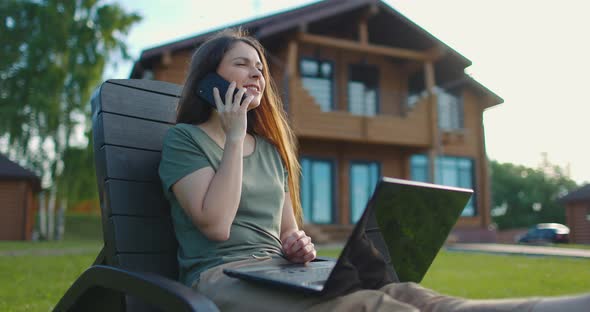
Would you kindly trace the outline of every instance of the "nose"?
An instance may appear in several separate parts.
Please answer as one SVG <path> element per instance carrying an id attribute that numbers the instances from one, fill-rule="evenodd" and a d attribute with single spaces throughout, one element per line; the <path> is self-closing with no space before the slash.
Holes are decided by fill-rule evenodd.
<path id="1" fill-rule="evenodd" d="M 251 78 L 255 78 L 257 79 L 261 77 L 262 75 L 260 71 L 255 67 L 251 67 L 250 72 L 250 76 Z"/>

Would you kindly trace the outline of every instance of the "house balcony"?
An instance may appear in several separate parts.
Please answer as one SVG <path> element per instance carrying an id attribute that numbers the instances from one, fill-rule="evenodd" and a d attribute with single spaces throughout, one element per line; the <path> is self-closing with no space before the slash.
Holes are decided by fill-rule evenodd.
<path id="1" fill-rule="evenodd" d="M 289 84 L 288 112 L 294 129 L 298 137 L 305 138 L 359 142 L 375 144 L 388 144 L 418 147 L 431 147 L 431 115 L 428 96 L 422 97 L 410 108 L 406 105 L 399 105 L 403 107 L 396 112 L 381 112 L 371 115 L 360 115 L 341 109 L 333 109 L 329 111 L 324 111 L 311 94 L 304 88 L 300 79 L 294 78 Z M 402 102 L 406 101 L 405 95 Z"/>

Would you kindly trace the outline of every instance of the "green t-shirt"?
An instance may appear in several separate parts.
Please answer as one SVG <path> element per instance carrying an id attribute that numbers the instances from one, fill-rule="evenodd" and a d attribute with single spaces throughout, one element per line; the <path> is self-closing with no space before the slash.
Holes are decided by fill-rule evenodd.
<path id="1" fill-rule="evenodd" d="M 179 243 L 178 256 L 180 281 L 189 286 L 198 278 L 200 273 L 209 268 L 223 263 L 250 258 L 254 256 L 281 255 L 280 230 L 283 203 L 287 189 L 286 171 L 278 152 L 272 144 L 261 136 L 254 135 L 256 144 L 254 152 L 243 158 L 242 192 L 237 213 L 230 230 L 230 236 L 227 241 L 219 242 L 209 240 L 192 222 L 180 205 L 171 189 L 172 185 L 185 176 L 204 167 L 211 167 L 217 172 L 224 150 L 197 126 L 188 124 L 178 124 L 167 131 L 164 141 L 159 171 L 165 194 L 171 205 L 171 215 L 176 236 Z"/>

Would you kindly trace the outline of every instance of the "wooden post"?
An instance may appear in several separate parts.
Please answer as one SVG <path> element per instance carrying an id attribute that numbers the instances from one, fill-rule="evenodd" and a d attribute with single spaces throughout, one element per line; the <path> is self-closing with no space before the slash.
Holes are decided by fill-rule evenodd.
<path id="1" fill-rule="evenodd" d="M 379 11 L 378 6 L 374 3 L 365 8 L 364 12 L 361 14 L 359 22 L 359 37 L 360 45 L 367 47 L 369 42 L 368 19 L 376 15 Z"/>
<path id="2" fill-rule="evenodd" d="M 439 143 L 438 132 L 437 98 L 434 92 L 435 82 L 434 66 L 431 60 L 424 63 L 425 81 L 426 88 L 428 95 L 428 100 L 430 108 L 429 110 L 430 114 L 431 140 L 431 147 L 429 151 L 429 168 L 430 182 L 434 183 L 436 180 L 436 172 L 435 163 L 438 152 Z"/>
<path id="3" fill-rule="evenodd" d="M 361 19 L 359 23 L 359 39 L 361 46 L 368 46 L 368 29 L 367 20 L 366 16 L 362 18 Z"/>
<path id="4" fill-rule="evenodd" d="M 48 227 L 47 238 L 48 240 L 52 240 L 54 239 L 55 229 L 54 227 L 55 223 L 55 212 L 56 192 L 56 188 L 54 185 L 51 191 L 51 192 L 48 204 Z"/>
<path id="5" fill-rule="evenodd" d="M 480 168 L 479 172 L 481 176 L 479 180 L 481 181 L 480 192 L 482 195 L 479 200 L 479 205 L 475 205 L 478 209 L 477 214 L 481 216 L 481 224 L 482 228 L 487 229 L 491 223 L 491 217 L 490 213 L 492 204 L 491 183 L 491 179 L 488 168 L 489 162 L 486 154 L 485 141 L 485 130 L 483 124 L 483 108 L 480 115 L 482 117 L 479 121 L 481 125 L 480 130 L 479 151 L 478 163 L 474 164 Z M 475 181 L 478 181 L 477 176 Z"/>
<path id="6" fill-rule="evenodd" d="M 288 90 L 288 104 L 289 102 L 288 110 L 289 116 L 293 125 L 295 125 L 296 107 L 295 101 L 296 97 L 294 94 L 296 89 L 295 85 L 297 77 L 298 49 L 298 44 L 295 39 L 291 39 L 288 44 L 287 59 L 287 68 Z"/>
<path id="7" fill-rule="evenodd" d="M 39 210 L 39 233 L 40 238 L 44 240 L 47 239 L 47 221 L 46 206 L 45 193 L 46 192 L 42 191 L 39 194 L 38 200 Z"/>

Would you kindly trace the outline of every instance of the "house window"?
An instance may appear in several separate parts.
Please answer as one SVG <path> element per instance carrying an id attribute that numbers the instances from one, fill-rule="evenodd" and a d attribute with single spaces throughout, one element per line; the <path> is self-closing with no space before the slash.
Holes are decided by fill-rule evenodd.
<path id="1" fill-rule="evenodd" d="M 351 64 L 349 68 L 348 95 L 348 110 L 354 115 L 375 116 L 378 112 L 378 90 L 379 74 L 378 69 L 374 66 L 359 64 Z"/>
<path id="2" fill-rule="evenodd" d="M 380 165 L 376 162 L 352 162 L 350 166 L 350 187 L 349 191 L 350 197 L 350 220 L 353 224 L 357 222 L 362 215 L 367 203 L 371 196 L 377 184 L 380 174 Z"/>
<path id="3" fill-rule="evenodd" d="M 334 166 L 333 161 L 316 159 L 306 157 L 301 159 L 302 172 L 301 187 L 301 199 L 304 217 L 304 222 L 309 223 L 326 224 L 333 223 L 334 199 Z"/>
<path id="4" fill-rule="evenodd" d="M 472 159 L 463 157 L 441 156 L 436 158 L 435 171 L 435 183 L 444 185 L 475 189 L 475 183 L 473 163 Z M 413 155 L 410 159 L 410 163 L 411 179 L 416 181 L 429 182 L 428 158 L 424 155 Z M 475 195 L 470 199 L 462 213 L 461 216 L 476 216 Z"/>
<path id="5" fill-rule="evenodd" d="M 464 128 L 463 119 L 463 104 L 462 97 L 447 91 L 441 88 L 436 87 L 435 89 L 437 94 L 438 104 L 438 123 L 440 129 L 450 131 L 455 130 L 459 130 Z"/>
<path id="6" fill-rule="evenodd" d="M 320 106 L 322 111 L 331 111 L 333 108 L 333 66 L 332 62 L 306 58 L 300 59 L 300 70 L 303 86 Z"/>

